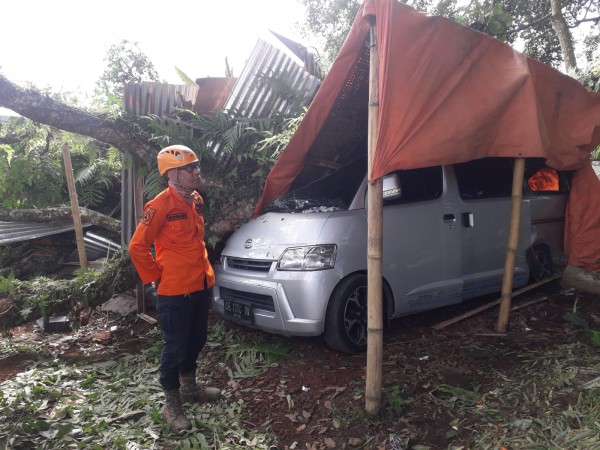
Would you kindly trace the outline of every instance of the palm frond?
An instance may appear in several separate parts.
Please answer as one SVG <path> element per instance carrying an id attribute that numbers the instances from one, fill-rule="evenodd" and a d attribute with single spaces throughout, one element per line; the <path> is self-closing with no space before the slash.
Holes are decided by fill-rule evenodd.
<path id="1" fill-rule="evenodd" d="M 176 66 L 175 65 L 175 70 L 177 74 L 181 80 L 185 85 L 189 85 L 193 86 L 196 85 L 195 81 L 193 80 L 186 74 L 180 69 Z"/>

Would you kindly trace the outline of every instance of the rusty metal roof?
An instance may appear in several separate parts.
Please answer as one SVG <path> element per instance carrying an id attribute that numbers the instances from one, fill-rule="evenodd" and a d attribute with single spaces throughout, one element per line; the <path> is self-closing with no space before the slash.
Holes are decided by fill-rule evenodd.
<path id="1" fill-rule="evenodd" d="M 222 109 L 236 82 L 237 78 L 233 77 L 209 77 L 196 79 L 196 83 L 198 84 L 198 93 L 194 104 L 192 110 L 198 114 L 203 114 Z"/>
<path id="2" fill-rule="evenodd" d="M 149 115 L 166 116 L 175 108 L 183 108 L 192 110 L 199 114 L 203 114 L 222 109 L 233 88 L 237 79 L 233 77 L 209 77 L 196 79 L 196 85 L 175 85 L 152 82 L 130 83 L 125 86 L 124 98 L 124 106 L 127 113 L 132 115 L 139 116 Z"/>
<path id="3" fill-rule="evenodd" d="M 175 108 L 184 108 L 191 109 L 196 100 L 199 88 L 197 85 L 192 86 L 188 85 L 174 85 L 165 83 L 145 82 L 133 83 L 126 84 L 124 94 L 124 107 L 127 113 L 136 116 L 154 115 L 163 116 L 167 115 Z"/>

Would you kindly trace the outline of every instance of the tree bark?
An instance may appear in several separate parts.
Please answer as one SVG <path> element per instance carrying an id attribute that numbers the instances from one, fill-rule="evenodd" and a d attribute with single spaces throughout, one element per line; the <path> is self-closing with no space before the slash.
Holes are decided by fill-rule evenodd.
<path id="1" fill-rule="evenodd" d="M 44 222 L 72 220 L 71 209 L 68 207 L 57 207 L 41 209 L 4 209 L 0 207 L 0 221 L 15 222 L 23 221 L 24 222 Z M 121 225 L 119 220 L 88 209 L 83 207 L 79 207 L 82 222 L 89 223 L 117 233 L 121 233 Z"/>
<path id="2" fill-rule="evenodd" d="M 36 91 L 32 89 L 22 89 L 4 77 L 0 74 L 0 107 L 4 107 L 32 120 L 38 122 L 64 130 L 91 137 L 100 141 L 111 145 L 122 151 L 130 154 L 141 161 L 155 158 L 159 148 L 148 143 L 147 137 L 143 136 L 129 123 L 120 119 L 109 119 L 93 115 L 83 110 L 66 105 Z"/>
<path id="3" fill-rule="evenodd" d="M 561 0 L 550 0 L 552 13 L 551 18 L 551 24 L 558 38 L 561 47 L 561 51 L 563 56 L 566 73 L 570 75 L 575 74 L 577 67 L 575 54 L 573 40 L 562 11 Z"/>
<path id="4" fill-rule="evenodd" d="M 109 261 L 97 279 L 81 287 L 79 280 L 50 280 L 41 287 L 29 282 L 13 281 L 11 293 L 0 294 L 0 330 L 11 328 L 41 317 L 50 317 L 61 310 L 77 311 L 76 305 L 97 306 L 109 300 L 115 295 L 134 288 L 137 277 L 132 263 L 126 250 L 120 257 Z"/>

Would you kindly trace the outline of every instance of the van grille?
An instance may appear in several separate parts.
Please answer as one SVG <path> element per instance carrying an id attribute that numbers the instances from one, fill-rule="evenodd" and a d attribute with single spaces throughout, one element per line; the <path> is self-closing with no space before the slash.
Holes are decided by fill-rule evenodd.
<path id="1" fill-rule="evenodd" d="M 220 286 L 220 292 L 221 298 L 233 301 L 239 301 L 251 303 L 254 307 L 275 313 L 273 298 L 267 295 L 244 292 L 226 288 Z"/>
<path id="2" fill-rule="evenodd" d="M 269 261 L 246 259 L 226 257 L 227 266 L 231 268 L 259 272 L 268 272 L 273 261 Z"/>

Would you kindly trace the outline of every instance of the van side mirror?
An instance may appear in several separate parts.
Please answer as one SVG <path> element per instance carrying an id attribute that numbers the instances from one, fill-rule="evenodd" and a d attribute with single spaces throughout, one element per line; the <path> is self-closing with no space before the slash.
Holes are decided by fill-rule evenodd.
<path id="1" fill-rule="evenodd" d="M 394 173 L 383 176 L 383 200 L 392 200 L 400 198 L 402 194 L 401 184 L 400 177 L 397 173 Z"/>

